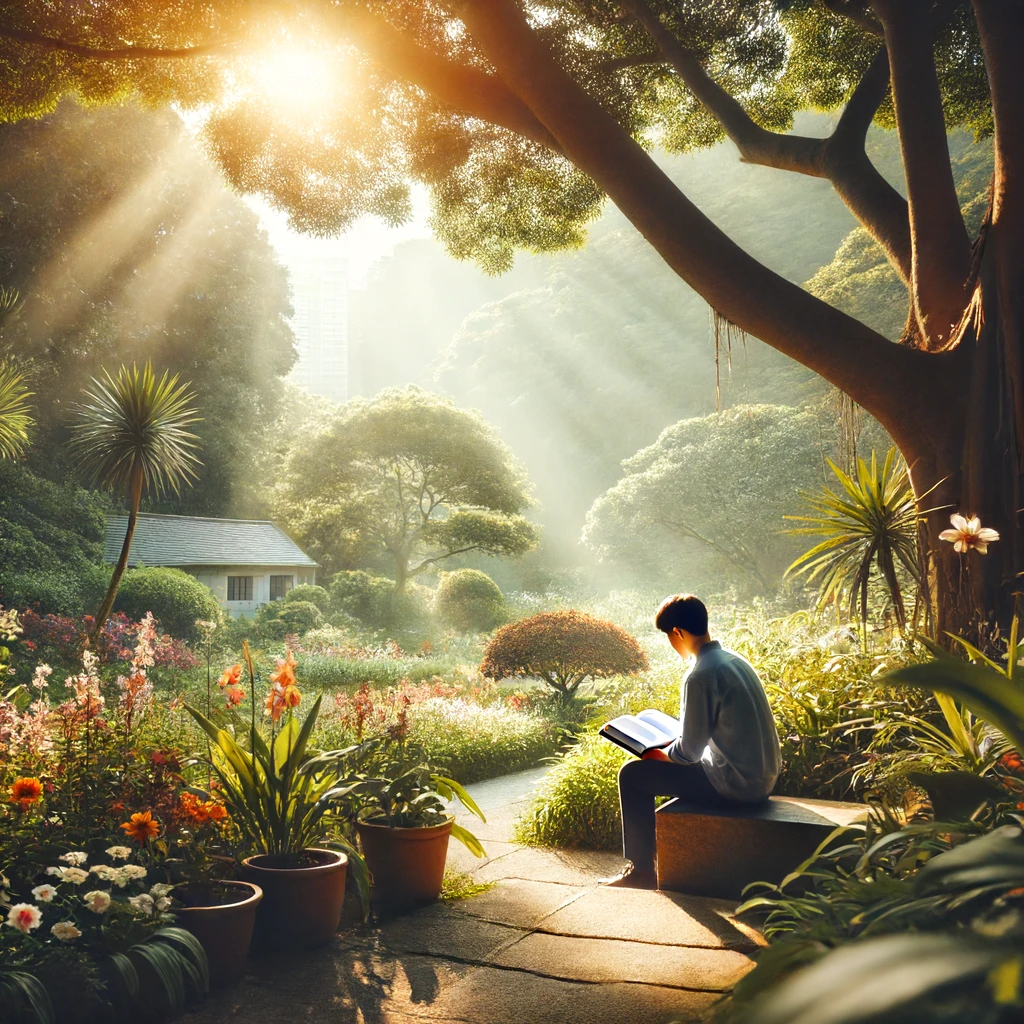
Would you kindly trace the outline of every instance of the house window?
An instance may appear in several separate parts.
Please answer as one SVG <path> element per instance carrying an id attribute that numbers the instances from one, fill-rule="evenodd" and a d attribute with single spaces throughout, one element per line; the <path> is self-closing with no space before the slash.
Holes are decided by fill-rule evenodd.
<path id="1" fill-rule="evenodd" d="M 228 576 L 227 580 L 228 584 L 228 590 L 227 601 L 253 601 L 253 582 L 254 578 L 251 576 Z"/>
<path id="2" fill-rule="evenodd" d="M 284 597 L 294 586 L 294 576 L 290 575 L 270 575 L 269 579 L 270 591 L 270 601 L 278 600 Z"/>

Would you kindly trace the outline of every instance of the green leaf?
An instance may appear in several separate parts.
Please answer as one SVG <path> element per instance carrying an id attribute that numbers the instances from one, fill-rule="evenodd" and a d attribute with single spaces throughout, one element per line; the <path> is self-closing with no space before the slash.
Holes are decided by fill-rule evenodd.
<path id="1" fill-rule="evenodd" d="M 476 836 L 457 823 L 453 823 L 451 835 L 460 842 L 472 853 L 478 858 L 482 858 L 486 856 L 486 851 Z"/>
<path id="2" fill-rule="evenodd" d="M 438 792 L 447 799 L 451 800 L 451 795 L 446 795 L 441 789 L 441 785 L 457 797 L 463 806 L 486 824 L 486 819 L 482 811 L 464 788 L 454 780 L 449 778 L 435 775 L 432 779 L 433 784 L 438 788 Z"/>

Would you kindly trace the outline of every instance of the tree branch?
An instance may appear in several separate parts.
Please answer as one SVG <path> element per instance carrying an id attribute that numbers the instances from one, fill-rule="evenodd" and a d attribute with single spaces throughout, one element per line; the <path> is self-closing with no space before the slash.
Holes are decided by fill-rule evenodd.
<path id="1" fill-rule="evenodd" d="M 932 17 L 929 0 L 874 0 L 874 9 L 883 24 L 890 63 L 898 131 L 908 190 L 912 252 L 911 289 L 924 346 L 934 352 L 948 347 L 954 341 L 953 334 L 967 303 L 966 284 L 971 264 L 971 246 L 960 211 L 949 156 L 942 101 L 934 57 Z"/>
<path id="2" fill-rule="evenodd" d="M 944 361 L 893 344 L 864 325 L 769 270 L 732 241 L 689 201 L 635 140 L 561 66 L 510 0 L 450 0 L 476 41 L 501 76 L 559 142 L 569 160 L 594 179 L 674 271 L 731 323 L 818 372 L 875 415 L 898 442 L 933 428 L 936 437 L 945 436 L 958 408 L 957 391 Z M 932 398 L 937 394 L 947 397 L 953 413 L 939 415 Z M 914 400 L 918 394 L 929 397 L 927 402 Z"/>
<path id="3" fill-rule="evenodd" d="M 864 150 L 865 134 L 888 89 L 888 60 L 884 48 L 877 54 L 846 107 L 832 138 L 821 139 L 784 135 L 762 128 L 751 119 L 739 102 L 709 76 L 693 53 L 681 44 L 643 0 L 624 0 L 698 101 L 718 120 L 746 162 L 828 179 L 858 220 L 879 243 L 905 282 L 910 282 L 911 250 L 907 203 L 870 162 Z"/>
<path id="4" fill-rule="evenodd" d="M 31 31 L 0 24 L 0 37 L 54 51 L 58 51 L 97 60 L 146 59 L 174 59 L 187 58 L 221 52 L 238 44 L 239 40 L 231 39 L 180 48 L 146 47 L 128 44 L 111 48 L 107 48 L 73 42 Z"/>
<path id="5" fill-rule="evenodd" d="M 558 144 L 550 133 L 498 76 L 439 57 L 412 41 L 382 18 L 364 9 L 331 8 L 331 16 L 335 28 L 375 62 L 390 73 L 419 87 L 442 103 L 470 116 L 510 130 L 548 149 L 559 152 Z"/>

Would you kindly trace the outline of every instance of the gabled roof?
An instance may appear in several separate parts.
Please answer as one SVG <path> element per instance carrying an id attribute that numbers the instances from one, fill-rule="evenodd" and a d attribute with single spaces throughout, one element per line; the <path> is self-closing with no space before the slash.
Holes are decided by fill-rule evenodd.
<path id="1" fill-rule="evenodd" d="M 307 555 L 273 522 L 150 514 L 144 513 L 139 516 L 129 555 L 129 565 L 166 566 L 234 565 L 299 566 L 316 567 L 316 563 Z M 108 516 L 104 555 L 105 562 L 114 563 L 118 559 L 126 532 L 128 516 Z"/>

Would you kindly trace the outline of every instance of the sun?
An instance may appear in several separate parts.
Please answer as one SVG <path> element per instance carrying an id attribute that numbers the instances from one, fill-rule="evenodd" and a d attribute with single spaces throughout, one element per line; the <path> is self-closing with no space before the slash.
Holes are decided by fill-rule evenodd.
<path id="1" fill-rule="evenodd" d="M 341 88 L 339 66 L 325 51 L 286 43 L 264 53 L 253 62 L 251 77 L 251 87 L 282 114 L 307 118 L 328 106 Z"/>

